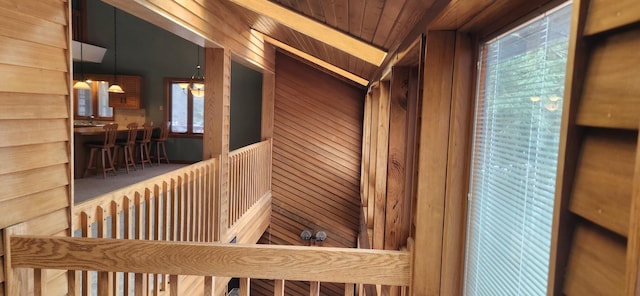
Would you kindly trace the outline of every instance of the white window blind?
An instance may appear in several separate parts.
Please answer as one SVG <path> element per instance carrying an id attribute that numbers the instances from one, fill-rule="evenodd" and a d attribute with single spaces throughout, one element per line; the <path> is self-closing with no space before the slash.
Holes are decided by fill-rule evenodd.
<path id="1" fill-rule="evenodd" d="M 466 295 L 546 295 L 552 219 L 560 127 L 571 8 L 571 4 L 565 4 L 484 44 L 481 49 L 481 63 L 478 85 L 478 100 L 476 109 L 470 185 L 465 279 L 464 290 Z"/>

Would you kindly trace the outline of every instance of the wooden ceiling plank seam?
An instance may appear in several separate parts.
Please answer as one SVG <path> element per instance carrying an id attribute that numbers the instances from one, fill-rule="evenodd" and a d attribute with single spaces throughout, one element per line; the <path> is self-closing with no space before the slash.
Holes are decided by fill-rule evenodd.
<path id="1" fill-rule="evenodd" d="M 388 48 L 388 54 L 383 63 L 376 70 L 370 79 L 376 77 L 380 77 L 391 67 L 397 53 L 409 47 L 420 35 L 428 30 L 430 25 L 440 14 L 447 6 L 451 0 L 434 0 L 432 5 L 425 11 L 420 20 L 409 33 L 402 37 L 404 38 L 398 42 L 395 42 L 395 46 Z"/>
<path id="2" fill-rule="evenodd" d="M 439 8 L 434 6 L 436 0 L 429 0 L 427 1 L 409 1 L 398 16 L 397 20 L 394 24 L 389 33 L 386 40 L 384 41 L 383 46 L 391 46 L 399 43 L 411 33 L 413 28 L 421 23 L 426 15 L 428 15 L 431 10 L 435 8 L 437 11 Z M 422 29 L 426 31 L 427 26 L 425 25 Z M 439 10 L 445 9 L 443 8 Z"/>
<path id="3" fill-rule="evenodd" d="M 382 47 L 390 36 L 396 22 L 407 1 L 391 0 L 386 0 L 380 18 L 378 22 L 378 26 L 372 39 L 372 43 Z"/>
<path id="4" fill-rule="evenodd" d="M 456 30 L 471 20 L 474 16 L 497 0 L 452 0 L 451 4 L 446 7 L 437 19 L 436 18 L 431 26 L 433 30 Z"/>
<path id="5" fill-rule="evenodd" d="M 268 1 L 256 0 L 228 0 L 241 6 L 272 18 L 281 24 L 328 44 L 336 48 L 362 58 L 362 59 L 375 65 L 379 65 L 386 55 L 385 51 L 326 25 L 308 17 L 300 14 Z"/>
<path id="6" fill-rule="evenodd" d="M 369 0 L 365 1 L 364 18 L 362 24 L 362 32 L 359 39 L 365 40 L 370 43 L 372 42 L 377 30 L 385 4 L 386 0 Z M 395 0 L 388 0 L 393 1 Z"/>
<path id="7" fill-rule="evenodd" d="M 363 14 L 365 9 L 366 4 L 366 0 L 350 0 L 349 3 L 349 30 L 348 30 L 350 34 L 359 37 L 362 33 L 362 29 L 364 18 Z"/>

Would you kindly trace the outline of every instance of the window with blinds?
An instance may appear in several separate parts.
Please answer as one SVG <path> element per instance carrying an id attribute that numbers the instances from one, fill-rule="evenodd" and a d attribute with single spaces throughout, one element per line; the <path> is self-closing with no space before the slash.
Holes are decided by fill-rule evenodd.
<path id="1" fill-rule="evenodd" d="M 571 16 L 571 6 L 568 2 L 482 45 L 479 77 L 470 180 L 468 226 L 464 291 L 466 295 L 546 295 L 556 172 L 570 20 Z"/>

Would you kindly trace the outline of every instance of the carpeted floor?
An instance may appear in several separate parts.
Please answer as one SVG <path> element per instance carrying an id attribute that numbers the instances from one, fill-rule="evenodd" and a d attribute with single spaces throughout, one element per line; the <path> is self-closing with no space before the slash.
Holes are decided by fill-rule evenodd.
<path id="1" fill-rule="evenodd" d="M 184 167 L 187 164 L 163 164 L 150 166 L 146 165 L 143 170 L 138 164 L 138 169 L 135 171 L 130 171 L 128 175 L 124 169 L 119 170 L 116 177 L 112 173 L 108 173 L 106 179 L 103 178 L 102 174 L 89 176 L 88 177 L 74 180 L 74 191 L 75 195 L 74 199 L 76 204 L 112 191 L 165 173 L 174 170 Z"/>

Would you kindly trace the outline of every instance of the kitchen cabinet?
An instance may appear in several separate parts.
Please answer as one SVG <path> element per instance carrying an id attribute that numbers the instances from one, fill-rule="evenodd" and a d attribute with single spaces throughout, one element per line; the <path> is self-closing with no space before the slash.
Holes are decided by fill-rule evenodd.
<path id="1" fill-rule="evenodd" d="M 74 116 L 75 119 L 87 119 L 93 115 L 95 119 L 106 120 L 113 120 L 113 109 L 138 109 L 142 108 L 142 77 L 133 75 L 118 75 L 117 78 L 119 84 L 125 93 L 110 93 L 105 90 L 114 83 L 114 75 L 110 74 L 85 74 L 84 78 L 90 82 L 91 90 L 74 90 L 76 100 Z"/>

